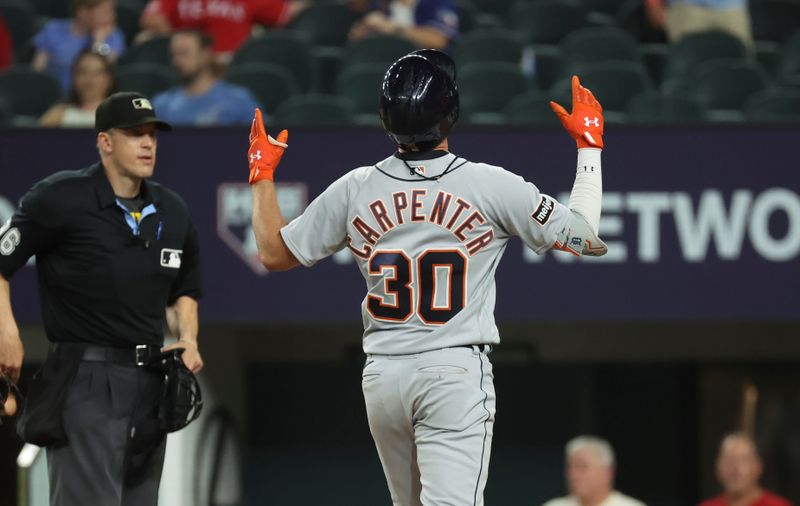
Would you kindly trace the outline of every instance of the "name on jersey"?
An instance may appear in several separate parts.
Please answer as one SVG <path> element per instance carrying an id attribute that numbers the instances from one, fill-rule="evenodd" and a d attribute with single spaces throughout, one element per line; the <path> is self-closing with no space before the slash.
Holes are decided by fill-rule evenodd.
<path id="1" fill-rule="evenodd" d="M 428 193 L 425 188 L 393 193 L 389 205 L 382 199 L 378 199 L 369 204 L 370 215 L 367 220 L 357 215 L 350 222 L 366 243 L 360 249 L 352 245 L 352 237 L 348 236 L 348 247 L 358 258 L 369 259 L 374 247 L 383 235 L 397 227 L 411 224 L 430 223 L 449 230 L 459 242 L 464 244 L 470 256 L 474 255 L 492 242 L 494 235 L 492 227 L 478 234 L 475 228 L 487 222 L 482 213 L 466 200 L 444 191 L 439 191 L 433 199 L 424 200 Z"/>

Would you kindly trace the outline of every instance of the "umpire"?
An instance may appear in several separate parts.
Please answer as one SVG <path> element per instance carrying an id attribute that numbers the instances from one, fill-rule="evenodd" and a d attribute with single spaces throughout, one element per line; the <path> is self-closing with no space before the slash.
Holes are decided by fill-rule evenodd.
<path id="1" fill-rule="evenodd" d="M 24 440 L 47 447 L 51 506 L 123 506 L 156 505 L 167 436 L 157 420 L 163 386 L 161 373 L 144 365 L 162 350 L 164 321 L 180 340 L 169 348 L 185 348 L 181 356 L 185 365 L 195 373 L 204 365 L 197 348 L 198 300 L 201 295 L 201 277 L 197 235 L 184 202 L 175 192 L 149 180 L 154 171 L 157 144 L 156 131 L 172 129 L 157 117 L 148 99 L 136 93 L 115 93 L 101 103 L 96 112 L 97 147 L 101 161 L 81 170 L 59 172 L 37 183 L 22 199 L 18 210 L 0 230 L 0 369 L 17 380 L 24 352 L 10 304 L 9 278 L 35 254 L 44 324 L 50 344 L 47 361 L 31 382 L 17 427 Z"/>

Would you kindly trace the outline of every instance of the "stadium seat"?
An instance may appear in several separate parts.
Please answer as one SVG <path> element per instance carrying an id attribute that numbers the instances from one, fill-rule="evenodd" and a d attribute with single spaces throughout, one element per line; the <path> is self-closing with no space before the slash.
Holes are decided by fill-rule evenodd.
<path id="1" fill-rule="evenodd" d="M 71 15 L 71 7 L 72 3 L 64 0 L 33 0 L 33 6 L 37 15 L 49 18 L 69 18 Z"/>
<path id="2" fill-rule="evenodd" d="M 373 64 L 382 65 L 386 70 L 396 60 L 408 53 L 417 49 L 415 45 L 407 39 L 402 37 L 387 35 L 373 35 L 358 40 L 349 42 L 343 49 L 342 70 L 354 65 L 361 64 Z"/>
<path id="3" fill-rule="evenodd" d="M 485 14 L 489 14 L 504 18 L 506 17 L 514 4 L 516 0 L 472 0 L 478 12 Z"/>
<path id="4" fill-rule="evenodd" d="M 511 100 L 520 95 L 527 93 L 531 87 L 529 80 L 522 73 L 518 65 L 506 63 L 477 63 L 462 67 L 459 71 L 458 78 L 458 83 L 461 106 L 461 113 L 466 122 L 476 123 L 495 122 L 490 115 L 503 115 L 505 109 Z"/>
<path id="5" fill-rule="evenodd" d="M 335 95 L 319 94 L 309 94 L 291 97 L 279 106 L 273 118 L 269 123 L 277 128 L 300 126 L 328 126 L 332 127 L 349 125 L 354 122 L 353 113 L 353 107 L 349 100 Z"/>
<path id="6" fill-rule="evenodd" d="M 300 92 L 299 88 L 291 73 L 282 67 L 276 65 L 264 63 L 248 63 L 229 68 L 226 77 L 227 81 L 247 88 L 251 91 L 267 114 L 274 114 L 281 103 Z"/>
<path id="7" fill-rule="evenodd" d="M 453 53 L 456 62 L 459 67 L 474 63 L 485 62 L 505 62 L 519 65 L 522 57 L 524 42 L 521 36 L 515 32 L 508 30 L 498 29 L 494 30 L 477 30 L 462 36 L 457 39 Z"/>
<path id="8" fill-rule="evenodd" d="M 0 99 L 10 106 L 12 113 L 16 116 L 40 117 L 46 110 L 62 98 L 62 91 L 60 83 L 56 78 L 48 74 L 35 71 L 26 66 L 15 66 L 10 69 L 0 73 Z"/>
<path id="9" fill-rule="evenodd" d="M 800 29 L 789 38 L 783 47 L 777 64 L 776 73 L 779 81 L 784 84 L 792 84 L 800 82 Z"/>
<path id="10" fill-rule="evenodd" d="M 592 27 L 578 30 L 569 34 L 562 40 L 561 49 L 566 62 L 564 67 L 565 77 L 581 72 L 588 67 L 601 62 L 612 61 L 625 61 L 637 63 L 641 61 L 636 41 L 626 32 L 614 27 Z"/>
<path id="11" fill-rule="evenodd" d="M 591 12 L 597 12 L 613 16 L 617 15 L 625 4 L 625 0 L 585 0 L 584 4 L 586 9 Z"/>
<path id="12" fill-rule="evenodd" d="M 119 68 L 117 72 L 117 81 L 119 91 L 134 91 L 151 98 L 156 94 L 166 90 L 178 84 L 177 78 L 171 68 L 161 65 L 143 62 L 130 64 Z"/>
<path id="13" fill-rule="evenodd" d="M 734 36 L 724 32 L 716 31 L 709 31 L 686 36 L 675 44 L 670 46 L 667 58 L 667 65 L 664 76 L 665 80 L 687 75 L 696 65 L 715 59 L 746 59 L 746 49 L 740 40 Z"/>
<path id="14" fill-rule="evenodd" d="M 362 64 L 351 66 L 340 73 L 336 82 L 336 89 L 338 95 L 350 101 L 353 105 L 356 116 L 355 121 L 360 124 L 378 124 L 379 94 L 382 80 L 386 72 L 386 68 L 379 64 Z"/>
<path id="15" fill-rule="evenodd" d="M 684 97 L 664 95 L 655 91 L 649 91 L 634 96 L 628 103 L 626 107 L 626 114 L 630 123 L 650 124 L 663 124 L 667 123 L 682 124 L 701 122 L 704 118 L 703 109 L 698 103 Z"/>
<path id="16" fill-rule="evenodd" d="M 630 98 L 640 93 L 655 89 L 652 81 L 642 65 L 631 62 L 613 62 L 599 63 L 586 68 L 580 75 L 582 85 L 590 89 L 601 103 L 605 110 L 619 112 L 624 111 Z M 571 97 L 571 78 L 565 78 L 554 86 L 551 91 L 554 97 Z"/>
<path id="17" fill-rule="evenodd" d="M 505 116 L 508 123 L 514 125 L 537 126 L 559 126 L 560 122 L 549 106 L 551 98 L 546 94 L 540 91 L 532 91 L 516 97 L 509 102 L 505 109 Z"/>
<path id="18" fill-rule="evenodd" d="M 13 112 L 10 105 L 0 96 L 0 127 L 4 127 L 10 125 L 13 117 Z"/>
<path id="19" fill-rule="evenodd" d="M 341 48 L 328 46 L 313 47 L 312 52 L 316 79 L 313 89 L 322 93 L 334 93 L 336 86 L 336 80 L 341 67 L 343 50 Z"/>
<path id="20" fill-rule="evenodd" d="M 157 37 L 129 47 L 125 53 L 119 58 L 119 66 L 135 63 L 147 63 L 167 66 L 171 66 L 170 41 L 170 37 Z"/>
<path id="21" fill-rule="evenodd" d="M 744 110 L 745 116 L 749 121 L 774 123 L 783 122 L 791 122 L 800 124 L 800 90 L 774 90 L 756 93 L 745 102 Z"/>
<path id="22" fill-rule="evenodd" d="M 135 36 L 140 30 L 140 19 L 142 10 L 142 5 L 136 0 L 117 0 L 116 9 L 116 21 L 117 27 L 125 34 L 126 45 L 130 46 Z"/>
<path id="23" fill-rule="evenodd" d="M 4 19 L 6 27 L 11 37 L 16 59 L 19 62 L 27 60 L 27 52 L 31 49 L 30 41 L 34 34 L 34 30 L 35 14 L 29 2 L 21 0 L 0 0 L 0 14 Z"/>
<path id="24" fill-rule="evenodd" d="M 531 2 L 524 0 L 518 0 L 512 9 L 509 21 L 510 26 L 523 35 L 528 43 L 539 44 L 558 44 L 568 33 L 586 26 L 584 10 L 577 5 L 561 0 L 543 0 L 536 2 Z"/>
<path id="25" fill-rule="evenodd" d="M 459 34 L 466 34 L 476 28 L 477 24 L 477 15 L 478 17 L 477 9 L 471 0 L 455 0 L 453 1 L 459 20 Z"/>
<path id="26" fill-rule="evenodd" d="M 343 46 L 347 40 L 350 28 L 359 17 L 344 4 L 322 2 L 313 4 L 297 15 L 289 24 L 290 28 L 308 37 L 314 45 Z"/>
<path id="27" fill-rule="evenodd" d="M 691 96 L 707 109 L 722 110 L 740 110 L 749 97 L 758 92 L 766 90 L 769 86 L 769 82 L 763 70 L 755 64 L 744 60 L 727 60 L 723 59 L 707 62 L 692 73 L 687 82 L 687 88 Z"/>
<path id="28" fill-rule="evenodd" d="M 753 36 L 755 40 L 767 40 L 782 43 L 789 38 L 800 25 L 800 2 L 793 0 L 759 0 L 750 3 L 749 7 L 753 30 Z"/>
<path id="29" fill-rule="evenodd" d="M 277 65 L 284 68 L 292 74 L 301 91 L 306 92 L 310 90 L 315 82 L 315 72 L 311 46 L 305 38 L 296 33 L 289 31 L 268 31 L 264 35 L 251 38 L 237 50 L 233 57 L 231 66 L 252 63 L 267 63 Z"/>

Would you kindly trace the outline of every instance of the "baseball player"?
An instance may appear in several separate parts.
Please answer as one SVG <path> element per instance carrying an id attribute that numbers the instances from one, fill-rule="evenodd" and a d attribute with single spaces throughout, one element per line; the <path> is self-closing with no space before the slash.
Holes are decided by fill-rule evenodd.
<path id="1" fill-rule="evenodd" d="M 437 57 L 411 53 L 396 61 L 386 72 L 381 88 L 380 118 L 397 151 L 377 164 L 357 168 L 332 183 L 298 218 L 287 224 L 279 210 L 272 177 L 289 139 L 286 129 L 275 139 L 265 133 L 260 113 L 257 109 L 250 134 L 249 165 L 253 196 L 253 222 L 261 261 L 271 271 L 287 270 L 301 264 L 308 267 L 344 248 L 349 248 L 366 282 L 367 292 L 362 304 L 365 362 L 362 385 L 370 428 L 384 470 L 394 506 L 483 505 L 495 413 L 495 394 L 489 352 L 500 341 L 493 315 L 495 300 L 494 273 L 510 237 L 517 235 L 537 254 L 554 248 L 578 255 L 603 255 L 607 248 L 598 236 L 601 201 L 602 108 L 592 94 L 573 76 L 571 114 L 555 103 L 550 105 L 579 147 L 576 180 L 567 207 L 522 178 L 497 166 L 471 162 L 449 151 L 448 136 L 459 115 L 459 99 L 452 60 L 440 53 Z"/>

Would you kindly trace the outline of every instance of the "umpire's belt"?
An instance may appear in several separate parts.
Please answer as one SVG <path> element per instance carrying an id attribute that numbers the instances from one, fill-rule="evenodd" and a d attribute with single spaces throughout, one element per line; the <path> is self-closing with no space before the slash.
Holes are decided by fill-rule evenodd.
<path id="1" fill-rule="evenodd" d="M 152 358 L 160 354 L 161 350 L 160 346 L 154 345 L 139 345 L 134 348 L 119 348 L 89 345 L 91 346 L 87 346 L 82 357 L 82 361 L 101 362 L 134 365 L 142 367 L 150 363 Z"/>

